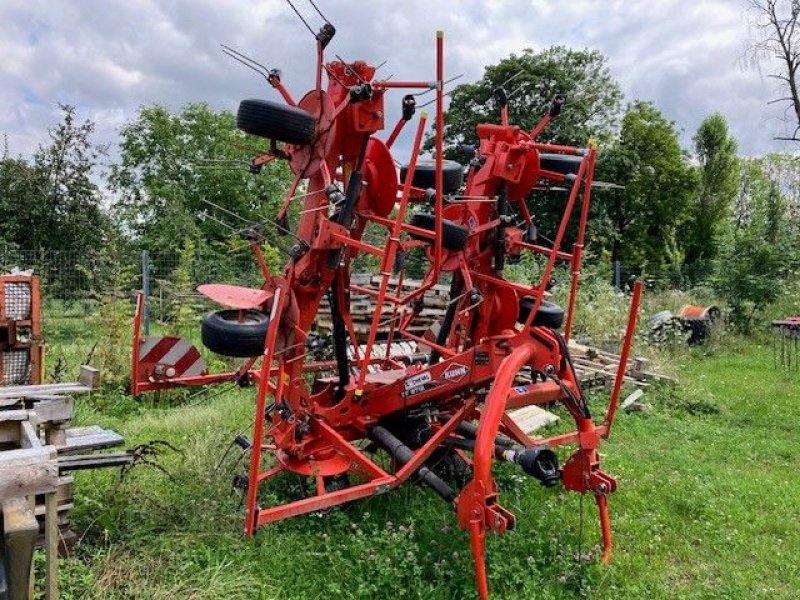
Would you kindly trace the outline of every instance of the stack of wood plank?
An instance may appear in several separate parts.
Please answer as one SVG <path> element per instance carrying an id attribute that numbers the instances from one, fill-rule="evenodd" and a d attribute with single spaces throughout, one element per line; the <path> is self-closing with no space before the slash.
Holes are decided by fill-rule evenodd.
<path id="1" fill-rule="evenodd" d="M 5 557 L 8 570 L 0 573 L 0 591 L 4 581 L 8 598 L 27 598 L 31 560 L 35 545 L 45 544 L 48 557 L 47 580 L 48 597 L 55 597 L 55 558 L 59 549 L 69 545 L 75 536 L 69 527 L 69 513 L 73 506 L 73 477 L 64 474 L 59 461 L 62 457 L 123 444 L 125 440 L 116 433 L 96 427 L 70 427 L 74 406 L 73 394 L 87 393 L 99 385 L 99 374 L 95 368 L 83 366 L 79 382 L 30 385 L 15 385 L 0 387 L 0 499 L 2 503 L 4 531 L 0 541 L 0 555 Z"/>
<path id="2" fill-rule="evenodd" d="M 423 308 L 408 331 L 415 335 L 422 336 L 431 327 L 443 318 L 450 300 L 449 293 L 449 286 L 440 284 L 434 286 L 425 293 L 423 301 Z M 356 334 L 365 341 L 368 334 L 376 308 L 375 298 L 367 294 L 359 293 L 351 289 L 350 294 L 350 310 Z M 353 274 L 351 278 L 351 285 L 377 290 L 382 280 L 380 275 Z M 320 308 L 317 323 L 317 331 L 326 334 L 331 332 L 330 309 L 327 298 L 323 298 Z M 382 329 L 387 332 L 394 308 L 388 301 L 381 309 L 381 322 L 386 323 Z M 421 281 L 405 280 L 400 290 L 403 297 L 420 288 Z M 394 278 L 390 280 L 389 294 L 398 295 L 398 280 Z M 401 307 L 397 311 L 410 310 L 407 306 Z"/>
<path id="3" fill-rule="evenodd" d="M 582 388 L 612 386 L 620 360 L 619 355 L 596 348 L 570 342 L 570 351 Z M 440 284 L 435 286 L 425 294 L 422 312 L 415 320 L 410 332 L 422 337 L 431 328 L 436 329 L 443 318 L 449 302 L 449 286 Z M 361 294 L 351 290 L 350 308 L 357 336 L 361 343 L 359 356 L 363 356 L 366 339 L 376 307 L 375 297 L 365 294 Z M 652 381 L 676 381 L 672 378 L 653 372 L 647 359 L 639 357 L 631 357 L 626 366 L 625 382 L 644 388 Z M 391 345 L 389 356 L 397 360 L 429 351 L 423 348 L 418 348 L 416 343 L 396 339 Z M 377 290 L 382 278 L 378 275 L 354 274 L 351 278 L 351 285 Z M 332 327 L 329 316 L 329 306 L 326 298 L 320 307 L 317 331 L 323 334 L 330 334 Z M 382 357 L 386 356 L 386 345 L 381 336 L 371 351 L 372 357 Z M 405 280 L 401 289 L 402 295 L 407 295 L 420 287 L 421 281 Z M 392 316 L 393 306 L 387 302 L 382 309 L 382 322 L 387 323 Z M 390 280 L 390 293 L 396 294 L 398 279 Z M 524 372 L 520 374 L 520 382 L 530 381 L 530 374 Z M 353 360 L 353 349 L 348 348 L 348 357 Z M 378 366 L 371 366 L 370 371 L 377 370 Z M 353 375 L 357 374 L 357 368 L 353 367 Z M 388 332 L 388 325 L 381 329 Z"/>
<path id="4" fill-rule="evenodd" d="M 620 356 L 616 354 L 570 341 L 569 346 L 571 357 L 579 381 L 583 389 L 598 387 L 612 388 L 620 362 Z M 625 371 L 624 381 L 641 388 L 646 387 L 655 381 L 665 381 L 676 384 L 676 379 L 653 372 L 650 368 L 649 360 L 641 357 L 633 357 L 628 360 Z M 523 369 L 518 378 L 521 383 L 527 383 L 531 381 L 530 370 Z"/>

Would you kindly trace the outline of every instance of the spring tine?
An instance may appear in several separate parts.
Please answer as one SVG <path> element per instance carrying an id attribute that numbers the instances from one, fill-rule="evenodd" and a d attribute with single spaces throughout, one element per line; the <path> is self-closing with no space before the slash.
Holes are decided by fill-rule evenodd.
<path id="1" fill-rule="evenodd" d="M 227 214 L 243 221 L 247 223 L 251 223 L 252 221 L 224 207 L 223 207 L 204 197 L 200 199 L 205 203 Z"/>
<path id="2" fill-rule="evenodd" d="M 464 76 L 464 73 L 461 73 L 443 82 L 443 86 L 448 84 L 459 79 Z M 432 92 L 436 88 L 430 88 L 423 91 L 412 94 L 414 96 L 421 96 Z"/>
<path id="3" fill-rule="evenodd" d="M 519 70 L 508 78 L 503 82 L 500 85 L 500 87 L 503 87 L 521 75 L 524 71 L 523 69 L 519 69 Z"/>
<path id="4" fill-rule="evenodd" d="M 402 318 L 403 315 L 401 313 L 397 313 L 390 317 L 390 318 L 383 321 L 378 324 L 380 327 L 393 323 L 391 322 Z"/>
<path id="5" fill-rule="evenodd" d="M 285 0 L 301 21 L 309 31 L 316 40 L 316 35 L 312 28 L 306 20 L 297 9 L 294 5 L 291 0 Z"/>
<path id="6" fill-rule="evenodd" d="M 345 65 L 345 66 L 362 84 L 369 83 L 363 79 L 355 70 L 350 63 L 346 62 L 339 54 L 335 54 L 336 58 Z"/>
<path id="7" fill-rule="evenodd" d="M 237 56 L 246 61 L 253 64 L 261 69 L 268 75 L 270 70 L 269 68 L 250 57 L 224 44 L 221 44 L 222 48 L 228 53 L 232 53 Z"/>
<path id="8" fill-rule="evenodd" d="M 309 2 L 322 19 L 329 25 L 333 26 L 333 25 L 321 11 L 313 0 L 308 0 Z"/>
<path id="9" fill-rule="evenodd" d="M 240 58 L 231 52 L 227 50 L 225 46 L 223 46 L 223 52 L 232 58 L 248 68 L 254 71 L 263 77 L 268 81 L 269 79 L 268 74 L 264 72 L 260 69 L 255 66 L 250 64 L 241 58 Z"/>
<path id="10" fill-rule="evenodd" d="M 320 211 L 326 209 L 327 209 L 331 206 L 328 204 L 324 204 L 317 207 L 303 210 L 299 211 L 298 215 L 303 215 L 314 212 Z"/>
<path id="11" fill-rule="evenodd" d="M 471 293 L 471 290 L 467 290 L 462 293 L 449 301 L 447 305 L 449 306 L 458 302 L 462 298 Z"/>
<path id="12" fill-rule="evenodd" d="M 379 64 L 375 67 L 375 72 L 376 72 L 388 62 L 388 59 L 385 59 Z"/>
<path id="13" fill-rule="evenodd" d="M 294 200 L 313 196 L 318 194 L 325 193 L 325 191 L 323 190 L 319 190 L 317 191 L 298 194 L 290 198 L 290 201 L 294 201 Z"/>
<path id="14" fill-rule="evenodd" d="M 482 298 L 475 303 L 474 304 L 467 307 L 460 312 L 465 313 L 472 310 L 484 302 L 485 298 Z"/>
<path id="15" fill-rule="evenodd" d="M 434 103 L 436 100 L 436 98 L 434 98 L 430 100 L 429 101 L 417 106 L 417 109 L 419 109 L 427 106 Z M 450 97 L 454 93 L 457 88 L 458 87 L 456 87 L 444 93 L 444 97 Z"/>
<path id="16" fill-rule="evenodd" d="M 208 171 L 210 170 L 225 171 L 243 171 L 247 170 L 247 167 L 239 165 L 195 165 L 195 168 Z"/>
<path id="17" fill-rule="evenodd" d="M 203 218 L 208 218 L 227 228 L 233 232 L 238 234 L 238 230 L 229 224 L 219 219 L 207 211 L 203 211 Z"/>
<path id="18" fill-rule="evenodd" d="M 282 355 L 290 350 L 300 347 L 302 347 L 306 344 L 302 343 L 298 343 L 289 346 L 285 348 L 278 352 L 274 353 L 275 358 L 276 357 Z"/>
<path id="19" fill-rule="evenodd" d="M 327 65 L 323 65 L 324 70 L 325 70 L 329 77 L 333 78 L 340 86 L 346 89 L 347 89 L 347 87 L 332 71 Z"/>
<path id="20" fill-rule="evenodd" d="M 493 203 L 497 201 L 494 199 L 483 199 L 479 200 L 475 199 L 476 200 L 456 200 L 448 201 L 448 204 L 457 204 L 478 203 Z"/>

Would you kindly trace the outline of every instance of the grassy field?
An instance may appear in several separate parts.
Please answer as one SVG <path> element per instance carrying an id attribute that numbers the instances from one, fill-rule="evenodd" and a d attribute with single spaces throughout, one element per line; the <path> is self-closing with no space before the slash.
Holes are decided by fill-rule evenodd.
<path id="1" fill-rule="evenodd" d="M 504 504 L 518 515 L 518 529 L 488 542 L 489 578 L 494 598 L 742 598 L 797 598 L 800 590 L 800 443 L 797 412 L 800 401 L 800 376 L 774 370 L 770 348 L 731 340 L 727 348 L 674 354 L 671 361 L 682 384 L 679 389 L 651 389 L 643 397 L 653 406 L 650 412 L 620 415 L 613 438 L 602 447 L 604 467 L 619 478 L 619 491 L 610 498 L 616 546 L 612 567 L 605 569 L 596 564 L 597 520 L 593 499 L 579 496 L 541 487 L 509 466 L 495 468 Z M 140 405 L 122 393 L 98 395 L 80 402 L 78 421 L 112 427 L 124 434 L 130 445 L 157 440 L 170 440 L 181 452 L 168 451 L 156 459 L 169 473 L 144 465 L 134 468 L 122 482 L 115 471 L 78 473 L 73 524 L 81 539 L 72 557 L 62 562 L 60 577 L 64 598 L 258 598 L 266 600 L 349 598 L 459 599 L 475 597 L 467 535 L 456 527 L 453 511 L 425 488 L 413 485 L 329 514 L 303 517 L 264 528 L 254 539 L 243 539 L 239 499 L 229 486 L 234 473 L 245 471 L 233 453 L 214 471 L 225 447 L 237 432 L 250 433 L 252 391 L 234 390 L 211 398 L 195 397 L 192 405 L 163 408 Z M 285 498 L 297 492 L 297 480 L 286 476 L 263 501 Z M 76 335 L 65 330 L 61 342 L 75 344 Z"/>

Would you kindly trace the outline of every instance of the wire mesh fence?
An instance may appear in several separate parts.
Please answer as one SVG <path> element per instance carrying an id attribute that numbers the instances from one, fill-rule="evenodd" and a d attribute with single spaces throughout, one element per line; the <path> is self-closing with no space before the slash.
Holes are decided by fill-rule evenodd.
<path id="1" fill-rule="evenodd" d="M 104 299 L 110 296 L 129 300 L 132 315 L 136 293 L 141 290 L 146 291 L 149 316 L 152 321 L 169 322 L 181 306 L 200 309 L 205 305 L 196 290 L 197 285 L 212 282 L 222 282 L 259 288 L 263 282 L 256 261 L 246 253 L 199 252 L 187 259 L 179 253 L 165 255 L 130 250 L 123 255 L 101 258 L 60 251 L 41 252 L 21 251 L 10 246 L 0 245 L 0 272 L 29 271 L 41 278 L 43 299 L 46 313 L 63 317 L 81 318 L 98 312 Z M 709 265 L 664 269 L 644 274 L 650 288 L 687 289 L 703 283 L 712 272 Z M 629 280 L 643 276 L 635 265 L 622 265 L 611 269 L 611 282 L 624 287 Z M 425 256 L 409 257 L 407 268 L 425 271 Z M 354 262 L 354 271 L 369 272 L 378 268 L 367 259 Z M 419 265 L 412 261 L 416 258 L 421 259 Z"/>
<path id="2" fill-rule="evenodd" d="M 98 312 L 106 298 L 129 299 L 132 314 L 136 293 L 142 290 L 147 291 L 150 318 L 167 322 L 180 304 L 198 304 L 197 285 L 211 282 L 222 282 L 259 287 L 262 282 L 256 262 L 250 257 L 200 256 L 185 260 L 179 255 L 152 255 L 147 252 L 132 251 L 120 256 L 111 256 L 105 259 L 67 252 L 55 251 L 42 252 L 22 251 L 11 246 L 0 245 L 0 273 L 24 272 L 40 277 L 45 316 L 49 315 L 68 318 L 81 318 Z"/>

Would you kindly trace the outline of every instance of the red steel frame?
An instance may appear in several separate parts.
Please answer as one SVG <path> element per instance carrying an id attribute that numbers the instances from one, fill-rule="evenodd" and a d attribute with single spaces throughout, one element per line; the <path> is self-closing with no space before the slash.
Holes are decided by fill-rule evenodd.
<path id="1" fill-rule="evenodd" d="M 299 183 L 307 179 L 297 236 L 307 244 L 307 250 L 288 262 L 281 275 L 270 275 L 257 244 L 252 245 L 264 273 L 264 289 L 274 293 L 260 308 L 270 316 L 263 356 L 248 361 L 236 372 L 156 380 L 143 378 L 138 356 L 143 298 L 138 299 L 132 360 L 134 393 L 170 387 L 249 379 L 257 382 L 245 529 L 248 536 L 269 523 L 389 491 L 407 481 L 455 432 L 460 423 L 478 420 L 473 456 L 473 477 L 454 500 L 459 524 L 470 533 L 479 597 L 488 598 L 483 542 L 487 529 L 500 533 L 514 526 L 514 516 L 498 503 L 498 491 L 490 472 L 497 434 L 502 433 L 524 447 L 578 446 L 560 471 L 564 488 L 596 496 L 607 563 L 612 545 L 607 497 L 616 487 L 616 481 L 600 469 L 597 447 L 611 432 L 642 289 L 636 284 L 618 374 L 604 422 L 596 424 L 590 416 L 565 348 L 574 320 L 596 154 L 595 149 L 545 144 L 536 139 L 554 115 L 548 113 L 530 133 L 510 124 L 507 106 L 502 109 L 502 123 L 478 126 L 480 163 L 470 168 L 462 197 L 445 198 L 443 183 L 444 38 L 440 31 L 436 37 L 436 81 L 373 81 L 375 68 L 362 61 L 324 63 L 322 43 L 318 44 L 317 86 L 297 103 L 279 80 L 269 80 L 289 104 L 305 108 L 318 118 L 317 136 L 309 148 L 284 144 L 281 157 L 287 157 L 296 176 L 285 199 L 281 216 L 295 199 Z M 428 120 L 424 112 L 417 124 L 405 182 L 398 182 L 395 169 L 373 172 L 358 193 L 354 224 L 341 224 L 329 208 L 329 186 L 336 183 L 346 189 L 359 164 L 359 148 L 364 144 L 373 160 L 394 141 L 407 122 L 398 121 L 386 145 L 373 135 L 383 127 L 383 102 L 386 91 L 405 88 L 435 90 L 435 186 L 433 231 L 405 223 L 410 203 L 421 201 L 424 191 L 413 187 L 414 168 Z M 347 383 L 325 375 L 333 363 L 307 360 L 305 344 L 324 295 L 329 291 L 338 299 L 351 346 L 358 352 L 353 325 L 347 307 L 348 288 L 374 297 L 377 305 L 365 348 L 352 363 L 357 370 Z M 414 450 L 411 460 L 387 470 L 354 444 L 384 419 L 422 406 L 434 407 L 438 415 L 431 438 Z M 527 225 L 533 222 L 525 199 L 541 181 L 569 185 L 570 190 L 552 248 L 524 241 L 522 230 L 507 224 L 506 214 L 516 208 Z M 443 341 L 429 342 L 409 332 L 417 303 L 444 273 L 459 281 L 464 292 L 451 300 L 457 305 L 453 325 Z M 556 402 L 564 406 L 576 423 L 574 432 L 534 440 L 523 433 L 506 414 L 507 409 Z M 533 323 L 557 260 L 571 264 L 570 292 L 563 335 Z M 259 488 L 287 470 L 314 479 L 316 495 L 277 506 L 260 506 Z M 425 343 L 443 357 L 428 364 L 406 366 L 388 356 L 372 355 L 378 334 Z M 390 289 L 397 251 L 424 246 L 431 263 L 421 289 L 402 295 L 402 271 L 394 290 Z M 528 251 L 546 257 L 540 281 L 525 285 L 505 280 L 498 257 L 514 256 Z M 379 256 L 381 281 L 376 289 L 349 285 L 349 264 L 360 251 Z M 544 151 L 583 157 L 575 177 L 541 169 L 538 154 Z M 458 252 L 443 247 L 444 218 L 469 229 L 466 247 Z M 381 248 L 360 240 L 368 221 L 386 228 L 387 236 Z M 326 490 L 327 477 L 350 473 L 359 480 L 345 489 Z M 580 207 L 576 240 L 570 252 L 561 248 L 578 203 Z M 515 323 L 521 297 L 532 297 L 535 303 L 524 325 Z M 533 383 L 517 387 L 514 380 L 522 367 L 533 369 Z M 367 83 L 372 89 L 366 100 L 354 101 L 349 89 Z M 384 305 L 392 306 L 391 323 L 381 322 Z M 267 154 L 253 160 L 260 166 L 277 157 Z M 377 189 L 390 189 L 390 196 L 376 199 Z M 322 90 L 322 70 L 328 74 L 328 90 Z M 267 464 L 264 453 L 274 456 Z"/>

